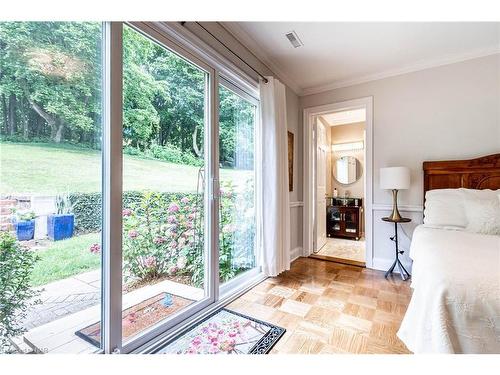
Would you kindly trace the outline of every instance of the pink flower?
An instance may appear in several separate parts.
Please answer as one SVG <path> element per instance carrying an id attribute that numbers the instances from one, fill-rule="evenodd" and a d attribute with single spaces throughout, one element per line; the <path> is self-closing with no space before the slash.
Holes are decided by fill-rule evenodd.
<path id="1" fill-rule="evenodd" d="M 177 244 L 178 245 L 176 241 L 172 241 L 171 246 L 173 248 L 177 248 Z"/>
<path id="2" fill-rule="evenodd" d="M 148 256 L 144 261 L 144 263 L 145 267 L 150 268 L 155 267 L 156 265 L 156 258 L 153 256 Z"/>
<path id="3" fill-rule="evenodd" d="M 164 237 L 158 237 L 154 239 L 154 243 L 158 245 L 161 244 L 165 243 L 166 242 L 166 238 Z"/>
<path id="4" fill-rule="evenodd" d="M 178 269 L 176 266 L 173 266 L 169 268 L 168 273 L 171 275 L 173 275 L 177 273 Z"/>
<path id="5" fill-rule="evenodd" d="M 131 216 L 132 214 L 132 210 L 130 209 L 123 209 L 122 214 L 122 216 L 127 217 L 127 216 Z"/>
<path id="6" fill-rule="evenodd" d="M 171 203 L 168 208 L 168 210 L 170 213 L 174 213 L 179 211 L 179 206 L 177 204 L 173 203 Z"/>
<path id="7" fill-rule="evenodd" d="M 91 253 L 96 254 L 100 253 L 101 248 L 99 244 L 95 243 L 92 245 L 91 245 L 89 249 Z"/>
<path id="8" fill-rule="evenodd" d="M 128 233 L 129 238 L 134 239 L 139 235 L 137 231 L 135 230 L 130 230 Z"/>
<path id="9" fill-rule="evenodd" d="M 191 220 L 193 220 L 195 217 L 194 213 L 192 213 L 188 215 L 188 219 Z"/>
<path id="10" fill-rule="evenodd" d="M 170 215 L 169 217 L 168 215 L 167 222 L 171 224 L 178 222 L 177 221 L 177 220 L 175 216 L 174 215 Z"/>
<path id="11" fill-rule="evenodd" d="M 181 199 L 181 203 L 186 204 L 190 203 L 189 202 L 189 198 L 188 197 L 184 197 Z"/>

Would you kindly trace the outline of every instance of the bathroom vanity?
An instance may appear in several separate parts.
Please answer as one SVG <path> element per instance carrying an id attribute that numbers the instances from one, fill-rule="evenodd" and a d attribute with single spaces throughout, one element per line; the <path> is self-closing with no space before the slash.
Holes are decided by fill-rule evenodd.
<path id="1" fill-rule="evenodd" d="M 327 227 L 327 237 L 334 238 L 348 238 L 358 240 L 362 237 L 361 229 L 362 211 L 362 198 L 327 198 L 326 219 Z"/>

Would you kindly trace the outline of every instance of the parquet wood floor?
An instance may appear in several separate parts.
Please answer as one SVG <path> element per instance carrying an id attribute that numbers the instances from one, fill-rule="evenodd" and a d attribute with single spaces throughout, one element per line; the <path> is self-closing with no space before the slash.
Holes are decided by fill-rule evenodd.
<path id="1" fill-rule="evenodd" d="M 293 262 L 290 270 L 274 278 L 268 278 L 228 305 L 229 309 L 281 326 L 287 331 L 270 353 L 317 354 L 350 353 L 404 354 L 410 353 L 403 343 L 397 338 L 396 334 L 411 297 L 410 281 L 405 282 L 396 276 L 386 281 L 383 272 L 311 258 L 299 258 Z"/>

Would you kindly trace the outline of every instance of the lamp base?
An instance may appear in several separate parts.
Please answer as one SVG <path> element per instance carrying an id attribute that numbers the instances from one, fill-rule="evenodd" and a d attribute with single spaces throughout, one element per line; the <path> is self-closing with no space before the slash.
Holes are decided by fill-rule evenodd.
<path id="1" fill-rule="evenodd" d="M 392 190 L 393 196 L 393 210 L 389 218 L 392 221 L 398 221 L 402 219 L 402 217 L 399 212 L 397 202 L 398 189 L 394 189 Z"/>

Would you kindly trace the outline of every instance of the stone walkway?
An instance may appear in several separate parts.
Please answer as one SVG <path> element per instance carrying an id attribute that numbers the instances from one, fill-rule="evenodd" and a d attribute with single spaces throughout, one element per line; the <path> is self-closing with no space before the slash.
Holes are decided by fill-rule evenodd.
<path id="1" fill-rule="evenodd" d="M 31 329 L 100 303 L 100 291 L 101 287 L 100 274 L 101 270 L 96 270 L 77 275 L 72 277 L 50 283 L 40 287 L 42 291 L 38 298 L 42 302 L 34 306 L 27 312 L 27 316 L 23 324 L 26 329 Z"/>

